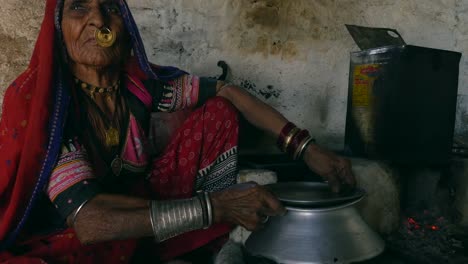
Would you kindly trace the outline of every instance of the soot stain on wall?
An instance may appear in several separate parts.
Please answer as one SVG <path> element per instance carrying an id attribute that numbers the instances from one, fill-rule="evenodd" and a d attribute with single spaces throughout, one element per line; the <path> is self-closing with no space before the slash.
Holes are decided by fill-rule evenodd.
<path id="1" fill-rule="evenodd" d="M 315 100 L 316 111 L 320 120 L 321 124 L 326 124 L 328 120 L 330 104 L 331 99 L 332 95 L 332 91 L 337 88 L 334 87 L 330 84 L 328 84 L 323 91 L 322 94 L 316 97 Z"/>
<path id="2" fill-rule="evenodd" d="M 311 46 L 323 42 L 340 40 L 349 36 L 344 25 L 351 22 L 357 23 L 364 20 L 362 9 L 366 7 L 363 1 L 351 0 L 296 0 L 292 1 L 284 0 L 230 0 L 236 17 L 233 21 L 226 39 L 233 48 L 245 53 L 259 53 L 265 56 L 277 56 L 285 60 L 294 60 L 301 59 Z M 385 1 L 375 0 L 380 3 Z"/>
<path id="3" fill-rule="evenodd" d="M 264 88 L 258 88 L 256 84 L 253 82 L 249 80 L 241 80 L 240 83 L 240 87 L 241 87 L 255 94 L 256 95 L 261 97 L 267 100 L 273 98 L 279 98 L 281 94 L 281 90 L 276 88 L 272 85 L 268 85 Z"/>
<path id="4" fill-rule="evenodd" d="M 291 59 L 297 57 L 298 53 L 297 42 L 310 38 L 320 38 L 320 31 L 316 16 L 309 11 L 312 7 L 306 8 L 299 12 L 296 9 L 304 4 L 303 0 L 293 1 L 269 0 L 241 0 L 239 7 L 239 23 L 233 26 L 232 31 L 232 38 L 238 43 L 237 48 L 248 53 L 260 53 L 266 56 L 272 55 L 279 56 L 283 59 Z"/>

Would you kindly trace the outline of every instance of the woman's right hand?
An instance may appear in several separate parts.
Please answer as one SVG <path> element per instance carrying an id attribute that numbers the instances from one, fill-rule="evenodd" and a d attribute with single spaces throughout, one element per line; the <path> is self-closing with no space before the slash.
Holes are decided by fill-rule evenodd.
<path id="1" fill-rule="evenodd" d="M 341 191 L 345 191 L 354 188 L 356 185 L 356 180 L 354 175 L 353 175 L 351 162 L 347 159 L 339 156 L 334 153 L 315 144 L 310 144 L 305 151 L 304 156 L 304 160 L 310 169 L 327 181 L 333 192 L 337 193 Z"/>
<path id="2" fill-rule="evenodd" d="M 247 183 L 235 185 L 223 191 L 215 192 L 210 195 L 213 208 L 214 220 L 215 223 L 226 222 L 242 226 L 251 231 L 256 229 L 262 226 L 268 218 L 269 216 L 284 215 L 286 210 L 279 200 L 270 192 L 265 188 L 253 182 Z"/>

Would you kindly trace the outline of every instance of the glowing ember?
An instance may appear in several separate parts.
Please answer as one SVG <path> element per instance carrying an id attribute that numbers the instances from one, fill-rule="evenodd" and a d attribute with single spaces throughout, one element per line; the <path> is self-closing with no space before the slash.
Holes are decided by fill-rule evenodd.
<path id="1" fill-rule="evenodd" d="M 418 230 L 421 228 L 421 224 L 417 222 L 414 218 L 410 217 L 406 219 L 408 220 L 407 221 L 406 225 L 408 229 L 413 230 Z M 436 225 L 432 224 L 424 224 L 425 229 L 436 231 L 440 230 L 440 227 Z M 441 222 L 441 219 L 437 219 L 440 220 L 437 222 Z"/>
<path id="2" fill-rule="evenodd" d="M 408 225 L 407 224 L 408 228 L 413 229 L 419 229 L 420 227 L 419 223 L 413 218 L 410 217 L 407 219 Z"/>
<path id="3" fill-rule="evenodd" d="M 457 228 L 454 224 L 450 222 L 449 218 L 438 215 L 438 211 L 431 211 L 427 210 L 414 213 L 410 216 L 402 217 L 402 224 L 397 232 L 387 237 L 387 243 L 391 249 L 400 252 L 403 256 L 416 260 L 408 263 L 425 263 L 429 264 L 454 263 L 468 263 L 468 255 L 466 249 L 465 242 L 459 238 L 463 237 L 464 231 Z"/>

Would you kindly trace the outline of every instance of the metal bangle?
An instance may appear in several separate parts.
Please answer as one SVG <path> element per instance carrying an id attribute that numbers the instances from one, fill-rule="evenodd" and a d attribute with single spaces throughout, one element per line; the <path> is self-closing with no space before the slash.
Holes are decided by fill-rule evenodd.
<path id="1" fill-rule="evenodd" d="M 301 145 L 302 146 L 297 149 L 300 151 L 296 152 L 296 153 L 294 157 L 294 160 L 296 160 L 301 157 L 304 151 L 309 144 L 315 140 L 310 136 L 304 141 L 305 142 Z"/>
<path id="2" fill-rule="evenodd" d="M 206 229 L 207 229 L 209 225 L 208 221 L 208 217 L 207 204 L 205 197 L 205 193 L 201 191 L 197 191 L 197 196 L 200 201 L 201 207 L 202 205 L 203 217 L 203 228 Z"/>
<path id="3" fill-rule="evenodd" d="M 211 226 L 213 223 L 213 217 L 212 206 L 210 196 L 208 192 L 206 192 L 204 193 L 205 197 L 205 201 L 207 206 L 208 218 L 208 224 L 207 228 Z"/>
<path id="4" fill-rule="evenodd" d="M 150 218 L 150 222 L 152 227 L 153 233 L 154 235 L 156 232 L 155 225 L 153 219 L 153 210 L 152 201 L 148 201 L 149 210 Z"/>
<path id="5" fill-rule="evenodd" d="M 83 202 L 75 211 L 72 218 L 72 226 L 74 226 L 76 221 L 77 216 L 81 210 L 90 200 L 87 200 Z"/>
<path id="6" fill-rule="evenodd" d="M 157 242 L 161 242 L 184 233 L 194 230 L 203 228 L 203 212 L 200 200 L 197 196 L 193 198 L 179 200 L 157 201 L 151 201 L 151 215 L 154 235 Z"/>

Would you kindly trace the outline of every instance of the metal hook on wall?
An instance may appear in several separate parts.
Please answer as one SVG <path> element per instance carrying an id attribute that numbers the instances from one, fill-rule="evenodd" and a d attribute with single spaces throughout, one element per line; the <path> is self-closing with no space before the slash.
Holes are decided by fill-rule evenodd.
<path id="1" fill-rule="evenodd" d="M 229 67 L 225 61 L 218 61 L 217 66 L 221 68 L 222 68 L 222 75 L 218 77 L 218 80 L 225 81 L 227 77 L 229 69 Z"/>

